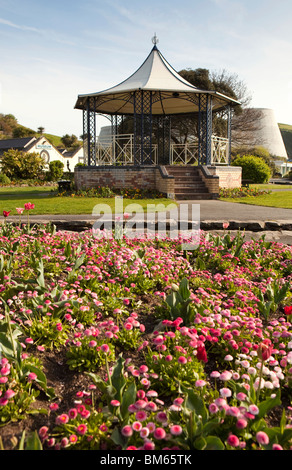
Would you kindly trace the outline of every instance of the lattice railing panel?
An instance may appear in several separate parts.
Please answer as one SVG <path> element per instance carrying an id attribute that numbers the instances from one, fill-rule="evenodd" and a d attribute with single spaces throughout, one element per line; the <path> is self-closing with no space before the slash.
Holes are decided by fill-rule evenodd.
<path id="1" fill-rule="evenodd" d="M 171 144 L 170 160 L 170 164 L 192 164 L 196 165 L 198 164 L 199 156 L 199 147 L 197 143 L 195 144 Z"/>
<path id="2" fill-rule="evenodd" d="M 219 164 L 227 165 L 229 162 L 229 140 L 225 138 L 213 136 L 212 138 L 211 153 L 211 164 Z"/>

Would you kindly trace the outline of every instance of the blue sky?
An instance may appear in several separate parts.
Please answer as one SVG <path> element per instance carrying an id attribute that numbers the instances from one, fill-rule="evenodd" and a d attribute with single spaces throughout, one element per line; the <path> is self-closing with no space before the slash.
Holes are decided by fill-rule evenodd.
<path id="1" fill-rule="evenodd" d="M 74 107 L 78 94 L 96 92 L 114 85 L 125 79 L 135 71 L 145 59 L 153 46 L 151 40 L 155 32 L 159 40 L 158 47 L 164 56 L 176 70 L 202 67 L 214 71 L 226 70 L 237 75 L 245 83 L 253 98 L 251 106 L 273 108 L 278 122 L 292 124 L 292 4 L 291 0 L 142 0 L 82 0 L 49 0 L 0 0 L 0 113 L 13 113 L 20 123 L 35 130 L 40 126 L 45 127 L 46 132 L 61 135 L 67 133 L 79 136 L 82 132 L 82 113 Z"/>

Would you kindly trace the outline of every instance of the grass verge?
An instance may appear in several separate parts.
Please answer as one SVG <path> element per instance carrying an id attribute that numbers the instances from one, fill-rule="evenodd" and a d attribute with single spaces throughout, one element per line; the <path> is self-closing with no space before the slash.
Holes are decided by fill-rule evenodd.
<path id="1" fill-rule="evenodd" d="M 283 191 L 279 192 L 275 191 L 270 194 L 254 197 L 234 198 L 220 198 L 227 202 L 234 202 L 244 204 L 271 207 L 283 208 L 292 209 L 292 191 Z"/>
<path id="2" fill-rule="evenodd" d="M 16 207 L 24 207 L 25 202 L 30 202 L 36 205 L 31 215 L 62 214 L 91 214 L 95 206 L 99 204 L 104 204 L 105 213 L 118 213 L 115 198 L 74 197 L 70 196 L 66 197 L 56 197 L 57 191 L 49 187 L 24 187 L 12 188 L 2 187 L 0 190 L 0 214 L 4 211 L 11 211 L 11 215 L 17 215 Z M 123 211 L 128 212 L 135 210 L 142 212 L 147 210 L 147 205 L 155 205 L 159 211 L 168 210 L 170 204 L 175 202 L 167 198 L 151 199 L 142 199 L 136 200 L 123 198 Z"/>

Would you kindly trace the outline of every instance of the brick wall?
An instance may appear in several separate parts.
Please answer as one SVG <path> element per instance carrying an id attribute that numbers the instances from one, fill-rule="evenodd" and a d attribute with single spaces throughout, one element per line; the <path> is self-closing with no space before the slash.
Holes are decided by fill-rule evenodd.
<path id="1" fill-rule="evenodd" d="M 132 188 L 157 190 L 165 194 L 171 198 L 174 194 L 174 178 L 169 176 L 164 170 L 163 167 L 147 166 L 136 167 L 132 166 L 120 166 L 115 167 L 111 166 L 101 166 L 97 167 L 79 167 L 75 168 L 74 179 L 77 190 L 86 189 L 101 186 L 107 186 L 117 188 Z"/>
<path id="2" fill-rule="evenodd" d="M 219 177 L 219 188 L 234 188 L 241 187 L 242 179 L 242 168 L 233 166 L 208 166 L 207 169 L 210 174 L 215 175 Z"/>
<path id="3" fill-rule="evenodd" d="M 156 189 L 160 192 L 166 194 L 168 198 L 170 198 L 174 199 L 175 195 L 175 178 L 167 173 L 164 166 L 159 166 L 161 167 L 156 167 L 155 171 L 156 183 Z"/>
<path id="4" fill-rule="evenodd" d="M 201 166 L 199 167 L 200 171 L 200 175 L 207 188 L 209 193 L 213 194 L 214 199 L 215 198 L 219 196 L 219 176 L 216 175 L 210 172 L 209 173 L 209 168 L 205 166 Z"/>

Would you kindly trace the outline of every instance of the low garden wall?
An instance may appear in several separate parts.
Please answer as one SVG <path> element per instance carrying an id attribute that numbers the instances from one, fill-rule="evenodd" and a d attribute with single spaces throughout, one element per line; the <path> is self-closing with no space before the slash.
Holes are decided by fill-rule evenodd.
<path id="1" fill-rule="evenodd" d="M 242 168 L 235 166 L 208 166 L 207 168 L 209 173 L 219 177 L 219 187 L 228 189 L 237 188 L 241 187 L 242 181 Z"/>
<path id="2" fill-rule="evenodd" d="M 166 173 L 164 167 L 158 166 L 97 166 L 95 167 L 79 167 L 75 168 L 74 180 L 77 190 L 88 189 L 100 186 L 107 186 L 117 188 L 131 188 L 155 190 L 165 194 L 169 197 L 173 197 L 174 191 L 174 178 Z"/>

